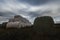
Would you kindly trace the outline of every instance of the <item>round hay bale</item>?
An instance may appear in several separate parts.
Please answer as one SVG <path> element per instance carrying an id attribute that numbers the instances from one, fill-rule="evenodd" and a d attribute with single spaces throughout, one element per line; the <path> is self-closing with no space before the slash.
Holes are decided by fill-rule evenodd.
<path id="1" fill-rule="evenodd" d="M 19 28 L 19 22 L 8 22 L 6 26 L 6 28 Z"/>
<path id="2" fill-rule="evenodd" d="M 50 31 L 50 30 L 53 26 L 54 25 L 54 21 L 53 21 L 52 17 L 48 16 L 43 16 L 41 17 L 37 17 L 34 22 L 34 29 L 37 31 L 43 32 L 47 32 Z"/>

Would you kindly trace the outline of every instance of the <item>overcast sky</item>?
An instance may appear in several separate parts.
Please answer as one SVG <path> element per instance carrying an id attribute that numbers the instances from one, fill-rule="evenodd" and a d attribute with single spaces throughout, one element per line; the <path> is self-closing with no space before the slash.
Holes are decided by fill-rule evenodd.
<path id="1" fill-rule="evenodd" d="M 33 22 L 35 18 L 35 17 L 40 16 L 49 16 L 53 17 L 53 18 L 55 22 L 59 22 L 60 20 L 60 0 L 0 0 L 0 23 L 5 22 L 3 21 L 8 21 L 8 19 L 15 15 L 20 15 L 26 18 L 31 22 L 33 23 Z"/>

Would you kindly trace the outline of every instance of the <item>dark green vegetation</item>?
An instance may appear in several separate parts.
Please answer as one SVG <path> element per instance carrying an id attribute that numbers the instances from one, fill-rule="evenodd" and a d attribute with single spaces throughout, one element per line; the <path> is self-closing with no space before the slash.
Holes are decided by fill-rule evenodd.
<path id="1" fill-rule="evenodd" d="M 58 25 L 59 24 L 54 24 L 54 22 L 52 18 L 53 17 L 47 16 L 43 16 L 41 17 L 37 17 L 34 22 L 34 25 L 33 25 L 29 27 L 27 26 L 28 27 L 24 27 L 18 28 L 20 29 L 14 28 L 6 29 L 6 24 L 8 23 L 4 23 L 0 25 L 1 26 L 0 33 L 0 40 L 60 40 L 60 24 Z M 58 27 L 57 28 L 57 26 L 58 26 Z"/>
<path id="2" fill-rule="evenodd" d="M 6 29 L 6 26 L 7 22 L 2 22 L 4 23 L 0 24 L 0 28 Z"/>

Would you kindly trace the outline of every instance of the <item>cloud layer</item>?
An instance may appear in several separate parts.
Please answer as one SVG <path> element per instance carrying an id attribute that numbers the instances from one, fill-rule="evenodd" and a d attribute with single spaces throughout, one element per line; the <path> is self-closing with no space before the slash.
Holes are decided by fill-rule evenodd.
<path id="1" fill-rule="evenodd" d="M 0 16 L 1 20 L 0 18 L 1 21 L 0 22 L 4 21 L 8 21 L 9 18 L 15 15 L 20 15 L 26 18 L 31 22 L 33 23 L 34 19 L 38 16 L 52 16 L 55 22 L 60 21 L 60 4 L 59 6 L 60 2 L 59 0 L 29 0 L 31 1 L 27 0 L 0 0 Z M 6 20 L 3 20 L 4 19 Z"/>

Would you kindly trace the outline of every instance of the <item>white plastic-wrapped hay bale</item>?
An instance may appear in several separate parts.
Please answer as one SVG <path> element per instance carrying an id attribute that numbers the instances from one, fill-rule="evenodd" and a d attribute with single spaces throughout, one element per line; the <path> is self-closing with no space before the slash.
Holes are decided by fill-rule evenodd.
<path id="1" fill-rule="evenodd" d="M 8 22 L 6 26 L 6 28 L 21 28 L 22 27 L 31 26 L 31 24 L 20 22 Z"/>
<path id="2" fill-rule="evenodd" d="M 27 26 L 31 26 L 31 24 L 27 19 L 20 16 L 21 15 L 17 15 L 15 16 L 14 17 L 14 18 L 9 19 L 9 21 L 6 26 L 6 28 L 13 28 L 11 27 L 15 28 L 19 28 Z"/>
<path id="3" fill-rule="evenodd" d="M 19 22 L 8 22 L 6 26 L 6 28 L 19 28 Z"/>
<path id="4" fill-rule="evenodd" d="M 31 24 L 22 22 L 19 23 L 19 28 L 22 27 L 31 26 Z"/>

